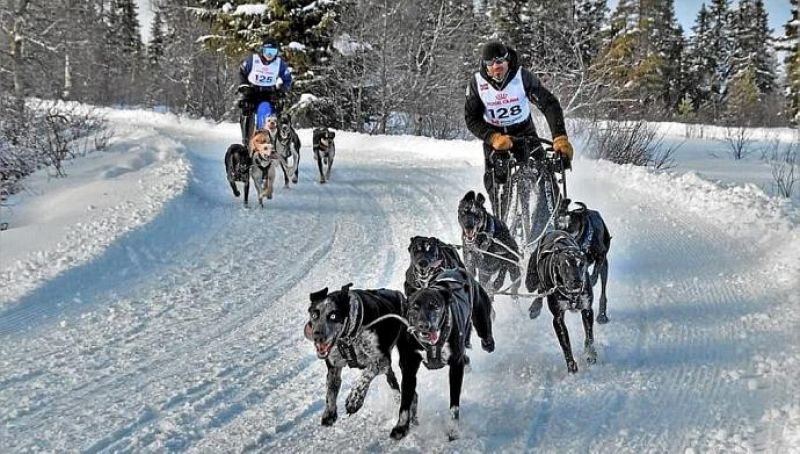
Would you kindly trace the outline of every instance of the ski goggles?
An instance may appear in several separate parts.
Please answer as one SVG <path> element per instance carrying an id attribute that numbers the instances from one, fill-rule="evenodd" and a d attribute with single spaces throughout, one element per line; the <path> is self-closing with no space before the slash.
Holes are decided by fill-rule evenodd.
<path id="1" fill-rule="evenodd" d="M 487 60 L 483 60 L 484 65 L 486 66 L 490 66 L 494 64 L 500 64 L 504 63 L 508 61 L 508 53 L 504 54 L 506 55 L 500 57 L 496 57 L 492 59 Z"/>
<path id="2" fill-rule="evenodd" d="M 263 46 L 261 49 L 261 54 L 266 57 L 270 57 L 272 58 L 276 57 L 278 53 L 278 49 L 274 47 L 268 46 Z"/>

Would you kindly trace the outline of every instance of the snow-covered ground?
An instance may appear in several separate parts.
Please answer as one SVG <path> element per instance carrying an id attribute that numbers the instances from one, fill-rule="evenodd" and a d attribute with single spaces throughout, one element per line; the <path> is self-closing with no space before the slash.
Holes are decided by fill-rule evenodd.
<path id="1" fill-rule="evenodd" d="M 372 137 L 339 132 L 333 182 L 319 186 L 308 147 L 303 148 L 299 186 L 288 190 L 280 188 L 265 209 L 244 209 L 226 185 L 222 160 L 225 148 L 239 136 L 236 124 L 220 125 L 137 111 L 108 111 L 117 134 L 110 151 L 87 156 L 69 165 L 67 179 L 48 179 L 45 173 L 34 175 L 0 220 L 10 222 L 0 241 L 0 452 L 165 452 L 503 451 L 508 452 L 800 452 L 800 221 L 796 204 L 773 198 L 759 188 L 769 181 L 769 168 L 756 158 L 738 162 L 708 153 L 724 145 L 709 139 L 688 141 L 681 147 L 675 172 L 667 174 L 579 159 L 569 177 L 570 196 L 602 212 L 612 233 L 608 325 L 596 326 L 599 361 L 594 367 L 579 361 L 579 374 L 569 377 L 547 314 L 531 322 L 525 307 L 500 297 L 496 303 L 496 353 L 474 350 L 462 397 L 462 438 L 449 443 L 443 432 L 448 416 L 446 372 L 420 371 L 420 425 L 399 443 L 388 438 L 398 407 L 384 380 L 375 380 L 362 410 L 326 429 L 318 425 L 324 403 L 325 368 L 302 335 L 309 292 L 353 282 L 359 287 L 401 287 L 410 236 L 427 234 L 457 243 L 456 201 L 468 190 L 481 188 L 482 161 L 479 143 L 406 137 Z M 580 319 L 569 315 L 574 351 L 580 354 Z M 670 141 L 682 141 L 680 127 L 667 125 Z M 357 374 L 345 371 L 342 400 Z M 300 131 L 304 146 L 310 143 L 310 131 Z"/>

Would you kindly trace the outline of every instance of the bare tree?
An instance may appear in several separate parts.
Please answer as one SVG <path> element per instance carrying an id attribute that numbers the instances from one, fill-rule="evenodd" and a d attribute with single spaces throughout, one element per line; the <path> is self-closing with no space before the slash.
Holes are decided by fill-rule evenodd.
<path id="1" fill-rule="evenodd" d="M 753 132 L 750 127 L 742 125 L 743 126 L 729 126 L 725 127 L 724 139 L 719 139 L 727 146 L 727 150 L 729 154 L 734 160 L 738 160 L 742 159 L 751 153 L 753 150 L 751 146 L 753 142 L 752 137 Z"/>

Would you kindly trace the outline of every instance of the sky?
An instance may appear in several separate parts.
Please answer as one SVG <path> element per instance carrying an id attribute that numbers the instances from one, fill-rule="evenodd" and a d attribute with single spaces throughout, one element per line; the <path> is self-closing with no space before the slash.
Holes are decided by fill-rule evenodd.
<path id="1" fill-rule="evenodd" d="M 784 31 L 783 25 L 787 23 L 791 16 L 789 0 L 764 0 L 769 14 L 770 26 L 773 30 L 773 35 L 783 35 Z M 699 0 L 675 0 L 675 9 L 676 15 L 686 34 L 691 33 L 691 29 L 694 24 L 696 17 L 701 5 L 704 3 L 708 6 L 710 1 L 703 2 Z M 619 0 L 608 0 L 609 8 L 613 10 Z"/>

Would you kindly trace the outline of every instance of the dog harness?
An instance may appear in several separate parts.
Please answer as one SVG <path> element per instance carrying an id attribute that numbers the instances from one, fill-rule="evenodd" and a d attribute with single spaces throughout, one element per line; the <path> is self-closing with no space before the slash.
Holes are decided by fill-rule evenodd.
<path id="1" fill-rule="evenodd" d="M 558 253 L 565 253 L 568 255 L 585 255 L 580 247 L 571 236 L 567 232 L 559 231 L 554 231 L 555 235 L 548 244 L 540 244 L 536 254 L 537 258 L 537 267 L 536 271 L 539 278 L 539 290 L 544 293 L 540 296 L 547 296 L 557 292 L 568 301 L 570 310 L 577 307 L 579 294 L 572 294 L 567 292 L 561 287 L 557 285 L 556 267 L 553 261 L 554 255 Z"/>

